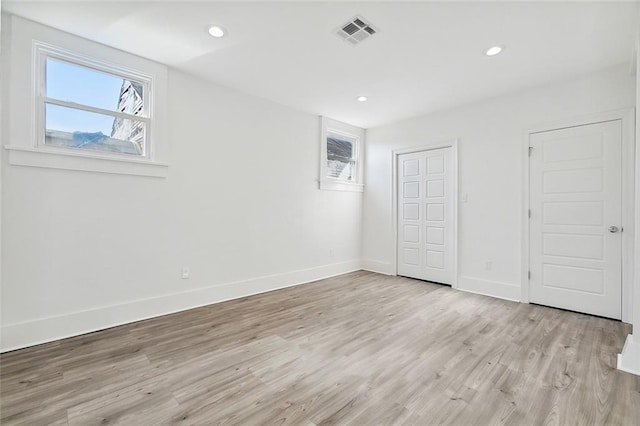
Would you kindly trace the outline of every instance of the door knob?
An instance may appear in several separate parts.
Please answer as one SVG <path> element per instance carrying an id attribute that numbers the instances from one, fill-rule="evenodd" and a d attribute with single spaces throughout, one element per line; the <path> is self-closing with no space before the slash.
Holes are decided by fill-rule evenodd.
<path id="1" fill-rule="evenodd" d="M 609 226 L 608 229 L 609 232 L 614 233 L 618 232 L 619 230 L 620 229 L 616 226 Z"/>

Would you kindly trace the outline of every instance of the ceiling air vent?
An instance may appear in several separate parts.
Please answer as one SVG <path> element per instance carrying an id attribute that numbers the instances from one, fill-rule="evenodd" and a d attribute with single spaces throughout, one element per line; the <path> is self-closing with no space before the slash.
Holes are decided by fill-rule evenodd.
<path id="1" fill-rule="evenodd" d="M 355 17 L 343 25 L 335 32 L 343 39 L 353 45 L 358 44 L 376 33 L 378 31 L 373 26 L 368 23 L 362 17 Z"/>

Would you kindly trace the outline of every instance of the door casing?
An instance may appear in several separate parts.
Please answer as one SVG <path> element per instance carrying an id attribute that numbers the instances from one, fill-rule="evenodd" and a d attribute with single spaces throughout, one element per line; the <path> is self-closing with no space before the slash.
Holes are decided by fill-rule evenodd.
<path id="1" fill-rule="evenodd" d="M 392 220 L 393 249 L 394 251 L 392 269 L 394 275 L 397 275 L 398 269 L 398 231 L 397 226 L 398 214 L 397 171 L 398 155 L 444 148 L 452 148 L 453 171 L 452 175 L 453 183 L 453 210 L 454 214 L 453 225 L 453 239 L 454 243 L 453 254 L 453 267 L 454 273 L 451 287 L 457 289 L 458 287 L 458 139 L 453 139 L 441 142 L 436 142 L 404 149 L 392 150 Z"/>
<path id="2" fill-rule="evenodd" d="M 530 233 L 528 212 L 530 208 L 530 171 L 529 154 L 530 136 L 536 133 L 610 121 L 621 120 L 622 124 L 622 226 L 623 230 L 622 237 L 622 321 L 626 323 L 632 323 L 633 262 L 634 234 L 635 236 L 634 215 L 635 207 L 634 203 L 635 175 L 634 163 L 635 155 L 635 108 L 630 108 L 569 119 L 536 126 L 525 131 L 523 136 L 522 151 L 523 164 L 522 213 L 522 258 L 521 281 L 521 303 L 529 303 L 530 240 Z"/>

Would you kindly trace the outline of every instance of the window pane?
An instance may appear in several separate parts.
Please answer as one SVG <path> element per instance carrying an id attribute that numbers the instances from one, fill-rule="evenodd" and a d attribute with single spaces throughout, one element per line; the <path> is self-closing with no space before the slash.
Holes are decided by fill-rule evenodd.
<path id="1" fill-rule="evenodd" d="M 344 180 L 352 181 L 354 179 L 355 163 L 352 161 L 346 161 L 328 160 L 328 177 L 336 178 Z"/>
<path id="2" fill-rule="evenodd" d="M 141 121 L 119 118 L 51 104 L 46 104 L 46 121 L 45 144 L 52 146 L 103 151 L 135 155 L 144 155 L 144 139 L 145 125 Z"/>
<path id="3" fill-rule="evenodd" d="M 327 161 L 328 177 L 351 181 L 355 179 L 355 164 L 354 155 L 355 139 L 347 136 L 329 133 L 327 137 Z"/>
<path id="4" fill-rule="evenodd" d="M 114 75 L 104 73 L 80 66 L 58 60 L 46 58 L 46 96 L 51 98 L 109 110 L 123 112 L 134 115 L 144 115 L 143 106 L 143 87 L 141 83 L 121 78 Z"/>

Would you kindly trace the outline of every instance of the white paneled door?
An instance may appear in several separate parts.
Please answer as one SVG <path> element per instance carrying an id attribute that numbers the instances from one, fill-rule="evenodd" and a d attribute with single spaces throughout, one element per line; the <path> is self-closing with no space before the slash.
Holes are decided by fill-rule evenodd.
<path id="1" fill-rule="evenodd" d="M 530 135 L 530 302 L 618 319 L 621 319 L 622 264 L 621 259 L 622 233 L 622 122 L 618 120 L 538 133 Z"/>
<path id="2" fill-rule="evenodd" d="M 397 174 L 398 218 L 397 223 L 398 243 L 397 247 L 398 275 L 452 285 L 454 276 L 454 229 L 453 176 L 454 170 L 452 148 L 449 147 L 398 155 Z"/>

